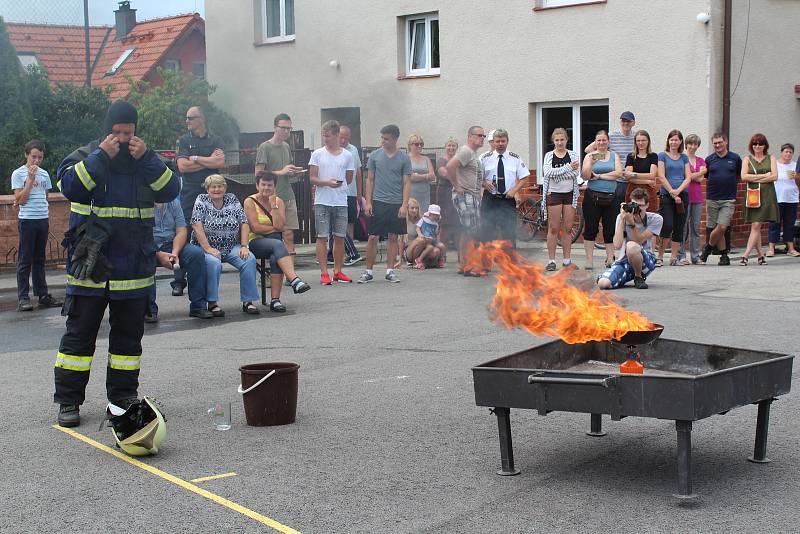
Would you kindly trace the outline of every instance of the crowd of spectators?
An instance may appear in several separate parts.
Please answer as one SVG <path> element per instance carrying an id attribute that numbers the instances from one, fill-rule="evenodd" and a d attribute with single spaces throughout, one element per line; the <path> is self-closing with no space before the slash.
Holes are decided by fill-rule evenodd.
<path id="1" fill-rule="evenodd" d="M 317 260 L 322 285 L 353 282 L 342 268 L 366 261 L 357 283 L 372 283 L 380 240 L 385 240 L 386 271 L 383 280 L 397 284 L 401 265 L 420 270 L 445 267 L 449 247 L 458 259 L 458 275 L 484 276 L 485 272 L 466 268 L 467 252 L 474 242 L 500 240 L 516 246 L 517 210 L 523 189 L 535 183 L 522 159 L 509 149 L 509 133 L 500 127 L 486 134 L 481 126 L 470 127 L 462 146 L 455 137 L 447 138 L 442 156 L 434 161 L 426 155 L 423 137 L 415 132 L 406 138 L 406 152 L 399 147 L 400 129 L 391 123 L 380 130 L 380 147 L 368 155 L 364 177 L 359 149 L 350 143 L 351 129 L 332 120 L 322 125 L 323 146 L 312 152 L 307 170 L 295 164 L 287 141 L 292 131 L 292 119 L 284 112 L 274 117 L 274 134 L 257 148 L 255 192 L 242 203 L 229 191 L 221 171 L 226 161 L 221 139 L 208 131 L 202 107 L 191 107 L 186 114 L 187 133 L 179 139 L 176 166 L 182 178 L 181 197 L 168 204 L 156 204 L 154 231 L 159 265 L 173 270 L 172 294 L 179 297 L 188 285 L 190 316 L 208 318 L 225 316 L 218 291 L 223 262 L 239 270 L 241 311 L 258 315 L 257 259 L 269 262 L 270 311 L 286 312 L 280 293 L 285 285 L 299 295 L 311 287 L 296 275 L 294 233 L 299 227 L 298 208 L 292 184 L 307 175 L 313 189 Z M 561 268 L 580 268 L 572 262 L 570 234 L 581 207 L 584 220 L 583 239 L 586 260 L 583 269 L 593 271 L 595 248 L 605 250 L 604 271 L 596 276 L 599 288 L 611 289 L 632 281 L 637 288 L 647 288 L 646 277 L 663 265 L 669 250 L 669 267 L 705 264 L 711 255 L 719 255 L 719 265 L 730 265 L 730 229 L 735 209 L 741 209 L 751 232 L 738 264 L 748 266 L 752 252 L 760 266 L 781 250 L 775 247 L 784 242 L 786 255 L 800 257 L 794 243 L 800 173 L 792 144 L 784 143 L 777 158 L 769 152 L 769 142 L 763 134 L 752 135 L 744 158 L 728 150 L 728 138 L 719 132 L 711 137 L 712 152 L 705 158 L 697 154 L 703 140 L 675 129 L 666 134 L 662 151 L 656 153 L 649 131 L 637 128 L 634 113 L 625 111 L 615 131 L 600 130 L 582 152 L 571 148 L 568 129 L 557 127 L 550 134 L 552 150 L 546 152 L 540 165 L 541 209 L 548 226 L 546 271 L 557 271 L 556 252 L 562 246 Z M 39 168 L 45 146 L 34 140 L 25 147 L 26 164 L 15 171 L 12 178 L 16 201 L 20 208 L 20 253 L 18 267 L 19 311 L 30 311 L 28 276 L 33 271 L 33 288 L 41 307 L 61 305 L 48 292 L 44 277 L 42 235 L 47 235 L 47 190 L 52 186 L 46 172 Z M 361 256 L 354 242 L 354 224 L 362 212 L 368 219 L 366 257 Z M 151 290 L 146 321 L 158 321 L 155 287 Z M 746 183 L 746 203 L 736 207 L 737 183 Z M 762 225 L 769 226 L 767 247 L 762 242 Z M 701 233 L 701 220 L 705 214 L 706 231 Z M 488 139 L 490 150 L 480 151 Z"/>

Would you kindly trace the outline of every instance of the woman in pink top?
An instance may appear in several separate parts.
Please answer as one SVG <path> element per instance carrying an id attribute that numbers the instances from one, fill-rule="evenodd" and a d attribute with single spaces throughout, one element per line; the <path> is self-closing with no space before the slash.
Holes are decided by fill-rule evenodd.
<path id="1" fill-rule="evenodd" d="M 690 240 L 691 264 L 695 265 L 700 263 L 700 221 L 704 199 L 702 184 L 705 180 L 707 169 L 705 160 L 695 154 L 701 143 L 700 136 L 693 134 L 686 137 L 685 143 L 686 153 L 689 159 L 690 183 L 687 189 L 688 193 L 687 218 L 684 233 L 684 237 L 680 245 L 678 265 L 689 265 L 690 261 L 686 259 L 686 242 Z"/>

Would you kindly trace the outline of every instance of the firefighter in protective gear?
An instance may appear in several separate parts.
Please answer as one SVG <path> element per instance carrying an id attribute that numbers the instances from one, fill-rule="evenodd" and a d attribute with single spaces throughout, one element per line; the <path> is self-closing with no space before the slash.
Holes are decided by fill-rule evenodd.
<path id="1" fill-rule="evenodd" d="M 130 103 L 119 100 L 110 105 L 104 121 L 104 136 L 69 155 L 58 168 L 59 185 L 65 197 L 71 201 L 70 228 L 63 245 L 68 249 L 66 300 L 61 314 L 67 316 L 66 327 L 55 363 L 55 402 L 59 404 L 58 423 L 62 426 L 77 426 L 80 422 L 79 407 L 84 401 L 97 335 L 105 311 L 108 307 L 110 328 L 106 385 L 108 401 L 125 409 L 136 400 L 148 289 L 154 282 L 156 259 L 153 235 L 154 217 L 154 202 L 170 202 L 179 194 L 180 182 L 153 151 L 136 135 L 137 111 Z M 100 219 L 102 224 L 94 226 L 89 219 Z"/>
<path id="2" fill-rule="evenodd" d="M 158 453 L 161 446 L 166 436 L 166 429 L 165 418 L 151 398 L 145 397 L 140 401 L 133 402 L 125 411 L 115 406 L 109 407 L 110 413 L 120 412 L 110 418 L 113 435 L 118 447 L 131 456 L 141 456 Z"/>

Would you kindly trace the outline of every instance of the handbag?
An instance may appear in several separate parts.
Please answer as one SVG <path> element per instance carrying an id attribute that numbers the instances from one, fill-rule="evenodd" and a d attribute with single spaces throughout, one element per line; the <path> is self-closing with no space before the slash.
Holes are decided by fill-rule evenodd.
<path id="1" fill-rule="evenodd" d="M 760 188 L 761 184 L 757 183 L 755 188 L 751 188 L 749 183 L 747 186 L 745 202 L 745 206 L 749 209 L 756 209 L 761 207 L 761 192 Z M 753 171 L 753 174 L 758 174 L 751 160 L 747 159 Z"/>
<path id="2" fill-rule="evenodd" d="M 608 193 L 593 191 L 589 191 L 591 198 L 597 207 L 607 207 L 611 205 L 615 197 L 615 193 Z"/>
<path id="3" fill-rule="evenodd" d="M 746 200 L 745 204 L 748 209 L 756 209 L 761 207 L 761 194 L 760 183 L 758 183 L 756 188 L 752 188 L 748 185 L 746 192 Z"/>

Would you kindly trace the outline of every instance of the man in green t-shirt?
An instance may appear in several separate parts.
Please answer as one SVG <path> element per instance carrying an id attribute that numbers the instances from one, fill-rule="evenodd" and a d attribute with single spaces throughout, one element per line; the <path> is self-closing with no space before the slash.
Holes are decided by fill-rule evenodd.
<path id="1" fill-rule="evenodd" d="M 284 113 L 275 116 L 273 137 L 259 145 L 257 152 L 255 169 L 256 173 L 266 170 L 276 175 L 276 195 L 284 201 L 285 207 L 285 224 L 282 232 L 284 242 L 290 254 L 294 255 L 294 230 L 299 230 L 298 212 L 294 193 L 289 179 L 292 174 L 306 172 L 303 168 L 293 165 L 291 151 L 286 141 L 290 136 L 292 129 L 292 123 L 290 117 Z"/>

